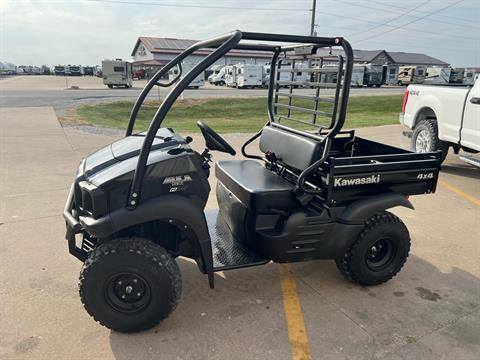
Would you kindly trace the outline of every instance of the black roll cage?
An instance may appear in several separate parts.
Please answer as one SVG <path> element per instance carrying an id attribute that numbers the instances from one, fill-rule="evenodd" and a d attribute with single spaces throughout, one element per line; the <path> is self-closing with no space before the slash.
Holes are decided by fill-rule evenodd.
<path id="1" fill-rule="evenodd" d="M 132 209 L 137 206 L 140 196 L 141 188 L 147 165 L 148 157 L 157 132 L 171 107 L 179 96 L 195 78 L 231 50 L 235 49 L 268 52 L 273 52 L 270 68 L 270 77 L 267 97 L 269 122 L 274 123 L 273 97 L 274 99 L 275 68 L 278 56 L 283 52 L 290 51 L 300 47 L 310 47 L 314 50 L 328 47 L 339 46 L 343 48 L 346 60 L 344 69 L 342 93 L 337 95 L 341 95 L 341 101 L 335 123 L 321 139 L 324 143 L 323 156 L 298 176 L 298 188 L 307 193 L 316 194 L 317 190 L 305 187 L 306 176 L 324 162 L 328 155 L 332 139 L 341 131 L 345 121 L 353 63 L 353 52 L 350 43 L 341 37 L 332 38 L 279 34 L 244 32 L 237 30 L 230 33 L 207 40 L 196 43 L 178 55 L 156 73 L 149 81 L 138 97 L 132 110 L 125 136 L 131 136 L 139 110 L 151 89 L 155 86 L 169 86 L 176 83 L 157 110 L 147 130 L 139 156 L 132 183 L 127 206 Z M 202 48 L 208 48 L 215 49 L 182 77 L 181 63 L 187 57 Z M 158 81 L 177 65 L 180 70 L 178 76 L 167 84 L 162 84 Z M 267 44 L 239 43 L 243 40 L 269 42 L 276 42 L 277 44 L 271 45 Z M 259 133 L 242 147 L 242 152 L 245 156 L 244 147 L 261 134 Z M 287 45 L 277 43 L 287 43 Z"/>

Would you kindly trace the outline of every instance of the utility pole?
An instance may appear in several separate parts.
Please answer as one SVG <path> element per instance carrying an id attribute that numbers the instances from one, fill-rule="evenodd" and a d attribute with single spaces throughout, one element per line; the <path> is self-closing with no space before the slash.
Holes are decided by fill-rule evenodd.
<path id="1" fill-rule="evenodd" d="M 316 4 L 316 0 L 313 0 L 312 7 L 311 12 L 312 10 L 311 23 L 311 27 L 310 36 L 314 36 L 315 34 L 315 22 Z"/>

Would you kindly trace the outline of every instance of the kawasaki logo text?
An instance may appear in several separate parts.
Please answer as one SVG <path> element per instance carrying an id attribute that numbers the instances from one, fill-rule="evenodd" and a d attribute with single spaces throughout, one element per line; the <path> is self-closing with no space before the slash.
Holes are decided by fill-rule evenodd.
<path id="1" fill-rule="evenodd" d="M 335 178 L 334 183 L 334 187 L 352 186 L 357 185 L 375 184 L 380 182 L 380 175 L 372 175 L 368 177 L 354 178 L 350 178 L 346 179 L 341 177 Z"/>

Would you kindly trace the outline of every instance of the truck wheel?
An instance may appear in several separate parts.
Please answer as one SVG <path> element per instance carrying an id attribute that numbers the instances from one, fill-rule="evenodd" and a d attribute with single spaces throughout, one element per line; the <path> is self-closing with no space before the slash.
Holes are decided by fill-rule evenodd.
<path id="1" fill-rule="evenodd" d="M 85 262 L 80 273 L 79 290 L 82 303 L 89 314 L 101 324 L 113 330 L 121 332 L 135 332 L 148 329 L 156 325 L 173 311 L 180 300 L 181 292 L 181 277 L 179 269 L 174 259 L 166 250 L 150 241 L 140 238 L 128 238 L 110 241 L 95 248 Z"/>
<path id="2" fill-rule="evenodd" d="M 407 228 L 400 219 L 391 213 L 386 211 L 379 214 L 375 215 L 366 222 L 363 230 L 342 257 L 336 260 L 336 264 L 341 273 L 343 274 L 351 281 L 365 286 L 381 284 L 391 279 L 400 271 L 407 259 L 410 247 L 410 237 Z"/>
<path id="3" fill-rule="evenodd" d="M 431 152 L 440 150 L 442 153 L 441 161 L 443 162 L 447 155 L 449 147 L 448 144 L 438 139 L 438 129 L 437 124 L 435 119 L 424 119 L 419 122 L 415 127 L 412 135 L 411 142 L 411 150 L 420 153 Z"/>
<path id="4" fill-rule="evenodd" d="M 113 85 L 108 85 L 108 88 L 111 89 L 113 88 Z"/>

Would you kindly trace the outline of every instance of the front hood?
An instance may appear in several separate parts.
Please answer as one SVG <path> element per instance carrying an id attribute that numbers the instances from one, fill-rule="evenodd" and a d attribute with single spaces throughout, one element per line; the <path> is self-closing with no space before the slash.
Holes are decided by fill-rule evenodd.
<path id="1" fill-rule="evenodd" d="M 126 137 L 115 142 L 91 154 L 85 159 L 84 174 L 87 178 L 103 170 L 104 169 L 122 161 L 138 156 L 142 147 L 146 132 L 141 133 Z M 158 131 L 151 148 L 151 151 L 159 150 L 165 148 L 179 145 L 180 144 L 186 144 L 185 139 L 166 128 L 161 128 Z"/>

